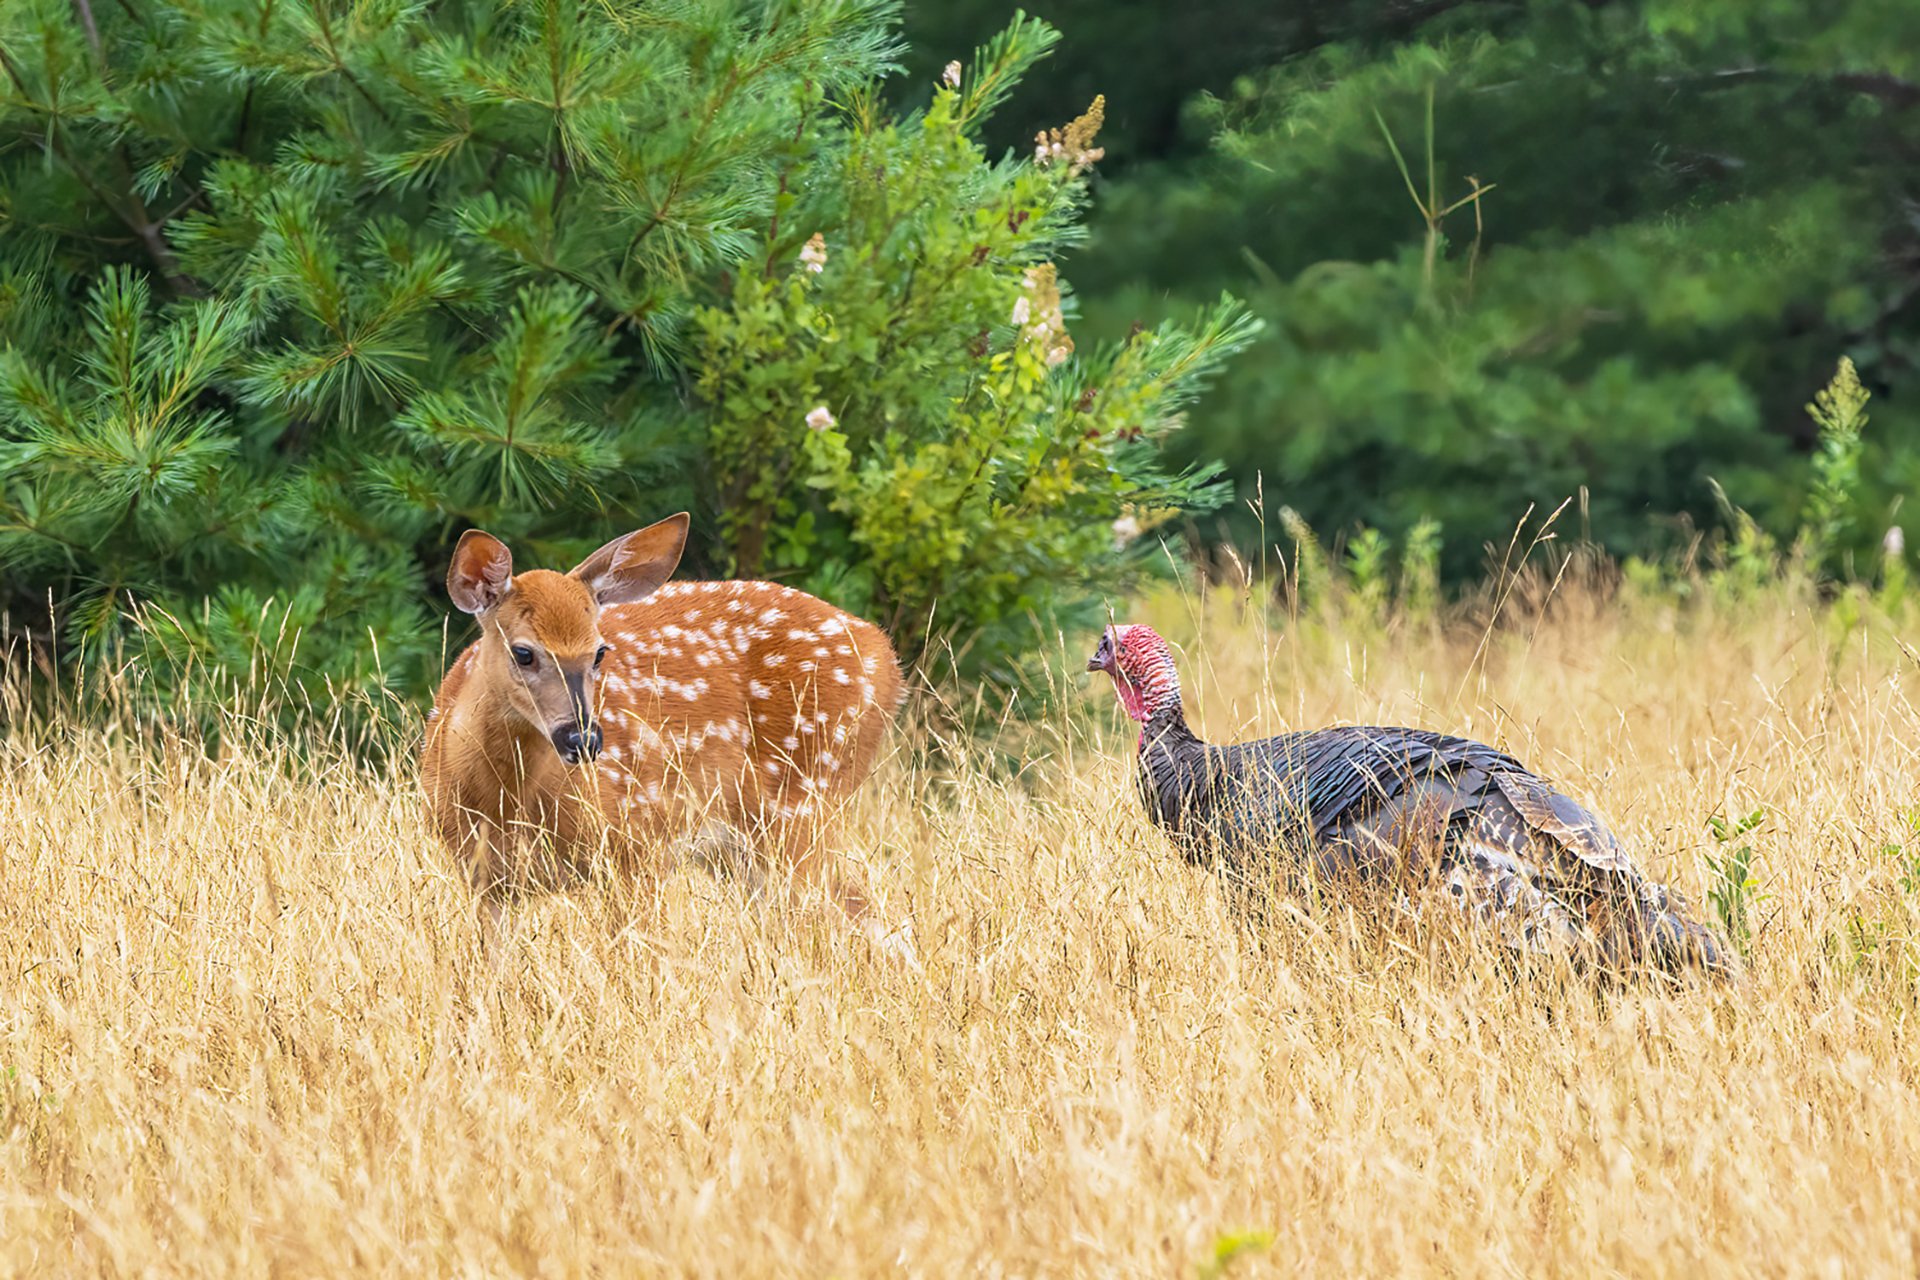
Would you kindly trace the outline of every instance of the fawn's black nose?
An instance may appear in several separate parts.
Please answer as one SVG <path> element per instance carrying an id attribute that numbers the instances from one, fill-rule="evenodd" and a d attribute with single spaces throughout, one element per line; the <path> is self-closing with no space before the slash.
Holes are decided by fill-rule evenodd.
<path id="1" fill-rule="evenodd" d="M 584 730 L 576 724 L 567 724 L 555 728 L 550 735 L 555 750 L 566 763 L 571 765 L 594 760 L 599 753 L 603 744 L 603 734 L 597 723 L 589 726 Z"/>

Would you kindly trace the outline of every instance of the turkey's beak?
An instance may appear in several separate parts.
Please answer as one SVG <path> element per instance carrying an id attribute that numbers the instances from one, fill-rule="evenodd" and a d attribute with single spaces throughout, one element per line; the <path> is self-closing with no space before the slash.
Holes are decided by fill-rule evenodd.
<path id="1" fill-rule="evenodd" d="M 1115 660 L 1111 632 L 1105 632 L 1095 652 L 1086 664 L 1086 670 L 1090 672 L 1103 671 L 1113 675 L 1115 668 Z"/>

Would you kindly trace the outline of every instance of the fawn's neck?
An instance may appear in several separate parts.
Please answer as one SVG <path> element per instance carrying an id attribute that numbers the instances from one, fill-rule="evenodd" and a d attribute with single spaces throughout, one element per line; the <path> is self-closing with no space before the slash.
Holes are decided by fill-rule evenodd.
<path id="1" fill-rule="evenodd" d="M 472 668 L 449 706 L 446 730 L 452 737 L 454 759 L 471 787 L 482 792 L 496 788 L 504 798 L 517 798 L 531 789 L 548 789 L 565 779 L 546 735 L 514 709 L 510 694 L 514 673 L 499 646 L 482 643 L 475 648 Z"/>

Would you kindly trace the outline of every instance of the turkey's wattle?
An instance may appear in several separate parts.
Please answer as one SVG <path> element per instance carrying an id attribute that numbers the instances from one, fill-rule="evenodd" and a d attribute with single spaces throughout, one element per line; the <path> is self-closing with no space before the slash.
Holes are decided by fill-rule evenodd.
<path id="1" fill-rule="evenodd" d="M 1395 891 L 1437 885 L 1462 912 L 1492 927 L 1509 946 L 1612 967 L 1702 968 L 1719 976 L 1734 972 L 1732 953 L 1710 929 L 1694 919 L 1680 896 L 1644 876 L 1601 820 L 1504 752 L 1472 740 L 1398 727 L 1348 727 L 1290 734 L 1218 747 L 1198 739 L 1186 725 L 1172 654 L 1163 638 L 1145 625 L 1109 627 L 1087 668 L 1109 672 L 1127 713 L 1141 724 L 1138 781 L 1147 812 L 1193 863 L 1219 869 L 1232 906 L 1245 912 L 1261 886 L 1310 876 L 1324 886 L 1359 885 Z"/>

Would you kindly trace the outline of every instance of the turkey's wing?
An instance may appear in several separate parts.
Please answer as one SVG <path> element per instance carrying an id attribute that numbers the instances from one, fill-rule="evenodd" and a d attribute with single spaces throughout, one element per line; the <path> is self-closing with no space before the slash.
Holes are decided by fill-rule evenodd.
<path id="1" fill-rule="evenodd" d="M 1636 880 L 1639 874 L 1618 840 L 1595 815 L 1536 776 L 1515 771 L 1500 771 L 1493 774 L 1493 780 L 1523 822 L 1590 867 Z"/>

